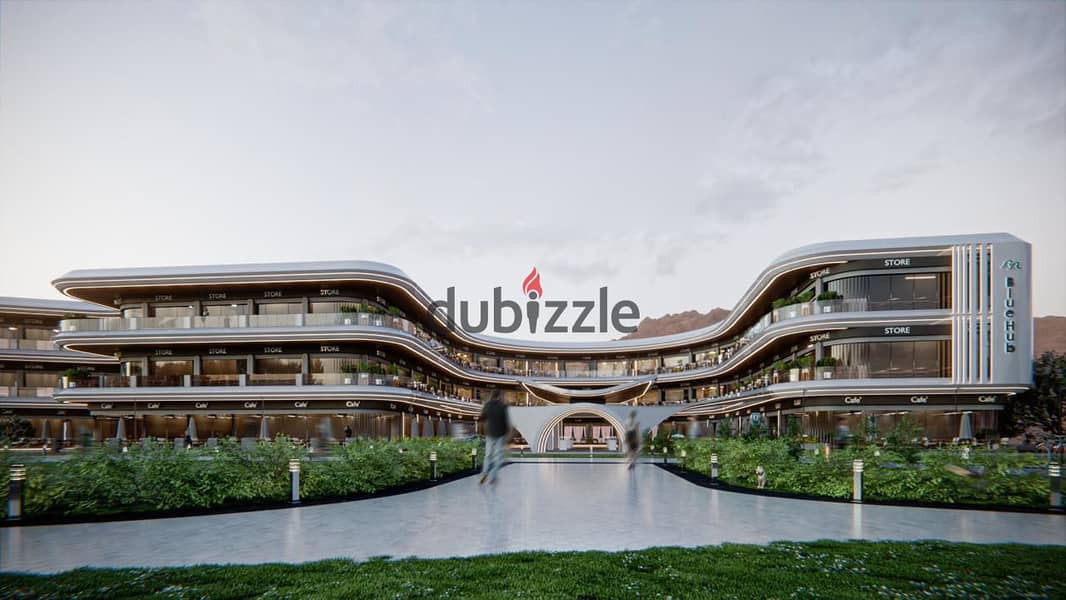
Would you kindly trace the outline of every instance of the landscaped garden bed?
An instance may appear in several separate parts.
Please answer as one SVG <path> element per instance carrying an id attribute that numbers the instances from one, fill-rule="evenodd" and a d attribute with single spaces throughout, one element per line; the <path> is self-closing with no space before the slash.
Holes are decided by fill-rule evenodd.
<path id="1" fill-rule="evenodd" d="M 854 447 L 832 450 L 827 454 L 820 449 L 811 451 L 788 439 L 728 439 L 674 440 L 668 456 L 681 467 L 707 476 L 711 475 L 711 454 L 718 455 L 718 480 L 732 487 L 758 489 L 757 468 L 761 466 L 766 474 L 765 490 L 808 496 L 844 499 L 850 498 L 853 490 L 853 460 L 864 460 L 863 498 L 875 501 L 983 505 L 1013 507 L 1047 508 L 1050 488 L 1045 468 L 1046 457 L 1038 454 L 1023 454 L 1010 449 L 991 450 L 978 447 L 921 450 L 914 448 Z"/>
<path id="2" fill-rule="evenodd" d="M 273 441 L 263 441 L 244 449 L 233 438 L 221 439 L 215 448 L 181 449 L 155 441 L 131 445 L 126 453 L 112 447 L 99 447 L 51 461 L 30 459 L 0 452 L 0 514 L 6 517 L 9 465 L 19 463 L 26 465 L 25 516 L 27 520 L 153 513 L 165 513 L 268 505 L 288 502 L 291 492 L 289 460 L 300 459 L 300 497 L 309 501 L 365 495 L 428 480 L 433 476 L 429 453 L 436 452 L 438 477 L 445 477 L 471 469 L 471 451 L 477 443 L 447 439 L 418 439 L 399 441 L 357 440 L 314 454 L 281 435 Z"/>

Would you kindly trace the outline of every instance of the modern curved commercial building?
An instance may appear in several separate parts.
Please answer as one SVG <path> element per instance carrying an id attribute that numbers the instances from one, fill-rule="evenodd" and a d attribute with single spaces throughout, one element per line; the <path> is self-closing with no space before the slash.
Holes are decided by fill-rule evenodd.
<path id="1" fill-rule="evenodd" d="M 59 330 L 59 321 L 64 318 L 78 318 L 115 315 L 118 311 L 82 302 L 6 297 L 0 297 L 0 417 L 20 416 L 28 420 L 33 430 L 31 438 L 47 438 L 63 443 L 73 443 L 83 435 L 92 435 L 95 423 L 86 405 L 61 403 L 53 398 L 55 388 L 65 376 L 73 375 L 84 377 L 117 373 L 118 363 L 114 358 L 59 349 L 51 339 Z"/>
<path id="2" fill-rule="evenodd" d="M 91 317 L 63 319 L 53 340 L 64 351 L 96 354 L 119 363 L 119 373 L 69 379 L 54 395 L 59 402 L 84 407 L 102 426 L 100 435 L 182 437 L 189 428 L 197 438 L 226 435 L 253 438 L 283 432 L 301 438 L 339 438 L 347 426 L 357 435 L 394 437 L 451 434 L 472 429 L 482 401 L 497 390 L 510 405 L 518 434 L 534 450 L 564 449 L 573 444 L 612 444 L 626 413 L 636 406 L 643 427 L 668 426 L 692 436 L 745 427 L 760 420 L 780 432 L 791 415 L 813 436 L 830 436 L 840 420 L 875 415 L 885 428 L 904 411 L 917 414 L 931 437 L 950 438 L 992 427 L 1005 399 L 1031 385 L 1030 245 L 1006 233 L 823 243 L 787 252 L 759 273 L 725 320 L 704 329 L 656 338 L 585 342 L 536 342 L 474 334 L 454 325 L 417 283 L 389 264 L 354 261 L 87 270 L 72 271 L 52 282 L 61 293 L 99 308 Z"/>

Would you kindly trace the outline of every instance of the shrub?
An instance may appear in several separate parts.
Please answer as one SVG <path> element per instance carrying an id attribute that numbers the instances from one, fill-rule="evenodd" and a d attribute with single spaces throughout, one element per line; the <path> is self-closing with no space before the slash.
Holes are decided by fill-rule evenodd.
<path id="1" fill-rule="evenodd" d="M 307 457 L 307 451 L 282 435 L 272 441 L 262 441 L 250 448 L 242 448 L 234 437 L 221 439 L 215 449 L 181 450 L 160 442 L 132 445 L 126 454 L 110 447 L 98 447 L 55 463 L 27 462 L 26 515 L 76 516 L 165 511 L 284 502 L 290 495 L 289 460 Z M 301 461 L 301 496 L 308 499 L 338 497 L 368 493 L 430 478 L 429 452 L 438 452 L 438 472 L 441 477 L 469 468 L 472 442 L 430 438 L 400 441 L 364 440 L 333 448 L 327 460 Z M 6 511 L 8 466 L 16 460 L 6 453 L 0 457 L 3 481 L 0 502 Z"/>

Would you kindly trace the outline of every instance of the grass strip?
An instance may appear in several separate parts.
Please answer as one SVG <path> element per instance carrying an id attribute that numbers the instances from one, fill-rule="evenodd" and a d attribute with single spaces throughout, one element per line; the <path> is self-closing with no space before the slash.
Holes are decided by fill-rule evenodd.
<path id="1" fill-rule="evenodd" d="M 295 565 L 215 566 L 157 569 L 80 569 L 50 576 L 5 573 L 0 580 L 0 598 L 200 598 L 221 599 L 254 598 L 562 598 L 587 600 L 622 598 L 949 598 L 1066 598 L 1066 585 L 1057 566 L 1066 565 L 1066 546 L 982 545 L 939 542 L 827 542 L 775 543 L 765 546 L 729 544 L 692 549 L 664 548 L 618 552 L 527 552 L 456 559 L 378 559 L 360 563 L 337 559 Z"/>

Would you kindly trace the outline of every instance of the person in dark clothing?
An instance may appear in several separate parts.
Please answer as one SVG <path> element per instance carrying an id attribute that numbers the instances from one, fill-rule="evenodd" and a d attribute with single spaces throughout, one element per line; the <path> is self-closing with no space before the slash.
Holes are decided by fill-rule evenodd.
<path id="1" fill-rule="evenodd" d="M 502 466 L 505 456 L 505 445 L 507 437 L 510 432 L 510 425 L 507 405 L 500 399 L 500 395 L 497 390 L 482 408 L 481 417 L 484 423 L 486 439 L 485 457 L 480 483 L 490 482 L 495 483 L 498 470 Z"/>
<path id="2" fill-rule="evenodd" d="M 352 436 L 352 430 L 350 426 L 351 425 L 346 425 L 344 431 L 344 435 L 346 440 L 351 438 Z"/>

